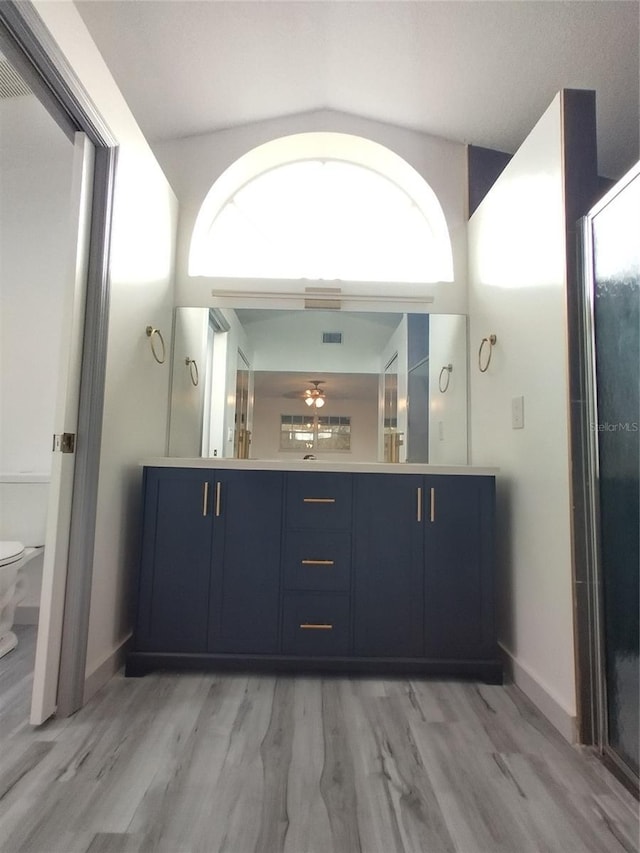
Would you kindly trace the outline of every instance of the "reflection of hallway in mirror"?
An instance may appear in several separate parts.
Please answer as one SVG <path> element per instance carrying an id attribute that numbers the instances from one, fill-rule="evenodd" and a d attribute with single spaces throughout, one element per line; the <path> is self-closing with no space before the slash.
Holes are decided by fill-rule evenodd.
<path id="1" fill-rule="evenodd" d="M 416 463 L 429 463 L 429 341 L 430 319 L 429 315 L 412 313 L 407 315 L 407 366 L 408 370 L 407 387 L 407 462 Z"/>
<path id="2" fill-rule="evenodd" d="M 251 433 L 249 429 L 249 406 L 250 364 L 243 353 L 239 348 L 238 355 L 236 377 L 236 395 L 234 441 L 234 458 L 243 459 L 249 458 L 249 454 L 251 439 Z"/>
<path id="3" fill-rule="evenodd" d="M 267 371 L 254 370 L 254 403 L 252 439 L 250 457 L 260 459 L 291 459 L 291 453 L 297 454 L 301 460 L 307 452 L 324 461 L 370 462 L 377 459 L 378 445 L 378 415 L 379 373 L 323 373 L 326 402 L 316 417 L 305 403 L 305 390 L 309 385 L 309 374 L 301 372 Z"/>
<path id="4" fill-rule="evenodd" d="M 169 447 L 170 456 L 272 459 L 281 457 L 280 436 L 281 418 L 308 411 L 302 396 L 313 376 L 331 384 L 322 386 L 328 393 L 323 415 L 350 419 L 350 449 L 322 449 L 322 458 L 344 459 L 347 452 L 351 461 L 428 462 L 434 464 L 466 464 L 467 458 L 467 323 L 464 315 L 308 310 L 182 307 L 175 308 L 174 361 L 172 380 Z M 421 354 L 409 353 L 408 324 L 417 326 Z M 184 359 L 188 356 L 200 366 L 200 385 L 194 388 Z M 384 366 L 391 366 L 396 379 L 387 378 L 390 412 L 384 415 Z M 446 389 L 439 388 L 438 379 L 444 365 L 452 366 Z M 193 322 L 193 332 L 184 337 Z"/>
<path id="5" fill-rule="evenodd" d="M 398 430 L 398 355 L 397 352 L 385 368 L 384 377 L 384 462 L 400 463 L 400 452 L 403 436 Z"/>

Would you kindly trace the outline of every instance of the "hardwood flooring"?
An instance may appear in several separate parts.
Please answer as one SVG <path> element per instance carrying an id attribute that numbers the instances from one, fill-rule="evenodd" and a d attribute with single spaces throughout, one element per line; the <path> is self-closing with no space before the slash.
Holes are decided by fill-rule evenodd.
<path id="1" fill-rule="evenodd" d="M 34 630 L 20 628 L 20 646 L 0 662 L 0 852 L 7 853 L 333 853 L 633 853 L 638 851 L 638 804 L 589 751 L 569 746 L 515 687 L 426 680 L 246 675 L 154 674 L 138 680 L 116 677 L 83 709 L 71 719 L 53 720 L 35 730 L 27 724 Z"/>

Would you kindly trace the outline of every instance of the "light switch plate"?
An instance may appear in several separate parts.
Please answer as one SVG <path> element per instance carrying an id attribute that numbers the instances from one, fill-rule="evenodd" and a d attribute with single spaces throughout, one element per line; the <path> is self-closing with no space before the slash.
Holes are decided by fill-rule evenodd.
<path id="1" fill-rule="evenodd" d="M 522 396 L 512 398 L 512 429 L 524 429 L 524 397 Z"/>

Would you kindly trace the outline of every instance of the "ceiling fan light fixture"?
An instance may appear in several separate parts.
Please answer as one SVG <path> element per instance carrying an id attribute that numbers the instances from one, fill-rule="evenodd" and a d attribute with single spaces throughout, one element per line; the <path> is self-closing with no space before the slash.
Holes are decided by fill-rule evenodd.
<path id="1" fill-rule="evenodd" d="M 320 380 L 316 381 L 311 379 L 311 384 L 315 387 L 304 390 L 304 402 L 310 407 L 321 408 L 325 403 L 325 392 L 317 387 L 323 382 Z"/>

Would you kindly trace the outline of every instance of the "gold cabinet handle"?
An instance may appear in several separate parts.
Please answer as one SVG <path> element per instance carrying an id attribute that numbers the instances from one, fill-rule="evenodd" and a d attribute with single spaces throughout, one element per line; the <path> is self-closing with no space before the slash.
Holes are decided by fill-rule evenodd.
<path id="1" fill-rule="evenodd" d="M 422 487 L 417 487 L 417 522 L 422 522 Z"/>
<path id="2" fill-rule="evenodd" d="M 306 503 L 335 503 L 337 499 L 331 498 L 303 498 L 303 502 Z"/>
<path id="3" fill-rule="evenodd" d="M 308 559 L 304 559 L 300 561 L 302 565 L 314 565 L 333 566 L 335 561 L 331 560 L 322 560 Z"/>
<path id="4" fill-rule="evenodd" d="M 219 517 L 221 513 L 221 482 L 217 480 L 215 490 L 215 516 Z"/>
<path id="5" fill-rule="evenodd" d="M 432 487 L 430 490 L 430 521 L 433 522 L 435 521 L 435 488 Z"/>
<path id="6" fill-rule="evenodd" d="M 298 626 L 303 630 L 333 630 L 333 624 L 325 623 L 302 623 Z"/>
<path id="7" fill-rule="evenodd" d="M 203 496 L 202 513 L 203 517 L 207 517 L 208 507 L 209 484 L 206 480 L 203 484 Z"/>

